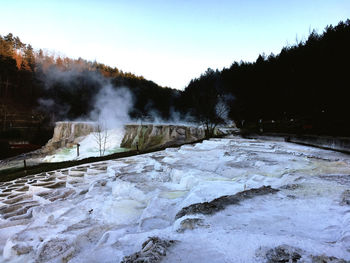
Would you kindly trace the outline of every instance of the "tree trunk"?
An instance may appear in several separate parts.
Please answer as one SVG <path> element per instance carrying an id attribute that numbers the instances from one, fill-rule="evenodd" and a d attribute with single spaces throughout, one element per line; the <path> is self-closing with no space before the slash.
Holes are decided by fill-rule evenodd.
<path id="1" fill-rule="evenodd" d="M 7 107 L 4 103 L 3 110 L 4 115 L 3 122 L 3 131 L 7 130 L 6 129 L 7 114 Z"/>
<path id="2" fill-rule="evenodd" d="M 4 98 L 7 98 L 8 92 L 8 88 L 9 82 L 7 77 L 5 88 L 5 91 Z"/>
<path id="3" fill-rule="evenodd" d="M 3 87 L 2 78 L 0 75 L 0 97 L 4 96 L 3 95 Z"/>

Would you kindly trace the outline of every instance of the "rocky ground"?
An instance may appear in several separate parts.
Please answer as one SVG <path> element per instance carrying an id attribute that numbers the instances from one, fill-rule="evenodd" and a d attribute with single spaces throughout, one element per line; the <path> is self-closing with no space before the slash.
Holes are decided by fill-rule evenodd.
<path id="1" fill-rule="evenodd" d="M 252 140 L 234 137 L 225 139 L 216 139 L 193 145 L 189 145 L 148 154 L 86 165 L 26 177 L 0 184 L 0 261 L 9 262 L 346 262 L 350 260 L 350 156 L 343 154 L 284 142 Z"/>

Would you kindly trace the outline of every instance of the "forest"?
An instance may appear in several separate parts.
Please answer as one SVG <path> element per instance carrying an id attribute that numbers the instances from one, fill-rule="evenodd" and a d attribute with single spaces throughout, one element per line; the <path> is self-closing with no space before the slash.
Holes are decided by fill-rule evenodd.
<path id="1" fill-rule="evenodd" d="M 217 101 L 223 98 L 229 101 L 229 117 L 234 120 L 237 125 L 248 130 L 293 133 L 322 134 L 340 136 L 349 136 L 350 132 L 348 100 L 349 89 L 350 33 L 350 19 L 335 26 L 327 26 L 321 34 L 313 30 L 306 40 L 297 43 L 291 46 L 283 47 L 279 54 L 260 55 L 255 62 L 234 62 L 229 68 L 225 68 L 221 71 L 209 69 L 198 78 L 192 80 L 182 94 L 187 107 L 191 107 L 198 98 L 203 101 L 207 101 L 207 105 L 216 105 L 209 101 L 216 96 Z M 204 112 L 201 108 L 197 106 L 197 112 Z"/>
<path id="2" fill-rule="evenodd" d="M 115 89 L 128 88 L 133 97 L 133 106 L 130 110 L 129 114 L 131 118 L 140 119 L 149 119 L 150 113 L 159 115 L 159 118 L 165 119 L 169 118 L 180 92 L 166 87 L 160 87 L 155 83 L 144 78 L 100 63 L 88 61 L 81 58 L 75 59 L 57 56 L 42 50 L 35 51 L 30 44 L 23 43 L 20 38 L 10 33 L 5 36 L 0 36 L 0 143 L 7 145 L 7 141 L 27 141 L 34 145 L 44 145 L 51 137 L 55 121 L 84 119 L 88 119 L 93 107 L 96 95 L 108 84 Z M 114 108 L 118 111 L 118 105 Z"/>
<path id="3" fill-rule="evenodd" d="M 292 45 L 283 47 L 279 54 L 259 55 L 255 62 L 235 62 L 228 68 L 221 70 L 209 69 L 197 78 L 192 79 L 183 91 L 162 87 L 151 81 L 139 76 L 93 61 L 56 56 L 42 50 L 34 50 L 30 44 L 23 43 L 20 38 L 11 34 L 0 36 L 0 106 L 1 138 L 25 136 L 20 132 L 15 132 L 15 127 L 30 126 L 37 132 L 28 139 L 38 144 L 42 144 L 50 137 L 41 135 L 47 126 L 55 120 L 85 118 L 92 109 L 94 98 L 106 83 L 111 83 L 114 89 L 128 88 L 133 97 L 133 106 L 128 114 L 133 118 L 153 121 L 155 115 L 163 120 L 174 121 L 174 111 L 180 120 L 192 121 L 206 125 L 208 130 L 229 120 L 234 120 L 237 126 L 248 132 L 268 132 L 318 134 L 340 136 L 348 136 L 350 129 L 348 114 L 348 104 L 350 47 L 350 19 L 335 26 L 328 25 L 321 34 L 313 30 L 307 38 Z M 12 115 L 26 115 L 30 116 L 26 125 L 10 121 Z"/>
<path id="4" fill-rule="evenodd" d="M 148 107 L 152 104 L 153 109 L 159 111 L 163 118 L 168 118 L 169 105 L 173 105 L 173 98 L 180 94 L 177 90 L 159 86 L 155 83 L 144 78 L 100 63 L 88 61 L 81 58 L 77 59 L 72 59 L 65 57 L 55 56 L 41 50 L 35 52 L 30 44 L 26 44 L 22 43 L 19 37 L 15 37 L 10 33 L 4 37 L 0 36 L 0 100 L 3 106 L 6 103 L 15 105 L 19 107 L 22 105 L 28 108 L 37 108 L 40 104 L 40 99 L 51 99 L 62 106 L 66 105 L 69 109 L 62 117 L 59 112 L 55 112 L 56 109 L 50 109 L 52 114 L 57 114 L 59 118 L 70 119 L 81 117 L 89 113 L 94 95 L 110 80 L 115 88 L 124 87 L 128 87 L 133 94 L 136 100 L 134 110 L 130 113 L 133 118 L 141 113 L 139 112 L 148 112 Z"/>

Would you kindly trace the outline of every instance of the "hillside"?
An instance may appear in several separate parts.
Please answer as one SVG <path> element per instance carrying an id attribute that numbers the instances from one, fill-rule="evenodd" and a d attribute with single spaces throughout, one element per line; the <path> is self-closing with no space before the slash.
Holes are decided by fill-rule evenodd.
<path id="1" fill-rule="evenodd" d="M 0 37 L 0 137 L 2 141 L 2 155 L 7 156 L 4 152 L 8 150 L 6 144 L 8 140 L 21 141 L 42 145 L 51 137 L 53 129 L 53 123 L 58 120 L 91 119 L 92 111 L 101 111 L 104 105 L 99 105 L 99 109 L 95 108 L 98 94 L 105 92 L 106 88 L 110 88 L 109 93 L 104 95 L 112 100 L 113 96 L 122 93 L 126 94 L 130 101 L 128 107 L 120 107 L 117 102 L 113 106 L 115 111 L 125 110 L 123 114 L 135 118 L 149 118 L 151 113 L 165 119 L 169 118 L 172 113 L 171 107 L 178 96 L 178 91 L 168 88 L 161 87 L 155 83 L 144 78 L 103 64 L 82 59 L 72 59 L 65 57 L 55 56 L 42 50 L 35 51 L 31 45 L 23 43 L 19 38 L 10 34 Z M 126 92 L 117 92 L 127 88 Z"/>
<path id="2" fill-rule="evenodd" d="M 348 136 L 350 132 L 350 126 L 348 120 L 348 64 L 350 60 L 350 19 L 335 26 L 330 25 L 320 34 L 313 30 L 308 38 L 293 45 L 284 47 L 279 54 L 260 55 L 255 62 L 234 62 L 231 66 L 220 71 L 209 69 L 198 78 L 193 79 L 186 88 L 183 95 L 183 103 L 192 108 L 197 115 L 216 115 L 211 112 L 206 112 L 208 105 L 216 105 L 218 101 L 223 100 L 230 105 L 229 117 L 235 120 L 238 125 L 248 129 L 270 131 L 338 135 Z"/>

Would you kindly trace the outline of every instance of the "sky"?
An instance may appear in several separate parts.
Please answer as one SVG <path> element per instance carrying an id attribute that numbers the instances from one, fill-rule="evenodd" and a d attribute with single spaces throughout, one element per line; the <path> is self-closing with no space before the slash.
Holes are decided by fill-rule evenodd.
<path id="1" fill-rule="evenodd" d="M 95 60 L 113 67 L 142 76 L 162 86 L 180 89 L 184 89 L 191 79 L 198 77 L 208 68 L 219 69 L 230 66 L 234 61 L 255 61 L 259 54 L 278 54 L 283 46 L 290 45 L 306 38 L 311 30 L 316 29 L 320 34 L 327 25 L 335 25 L 340 21 L 350 18 L 350 0 L 224 0 L 220 1 L 168 0 L 119 0 L 0 0 L 0 34 L 5 35 L 11 32 L 25 43 L 29 43 L 36 49 L 45 49 L 60 55 L 75 58 L 81 57 L 88 60 Z"/>

